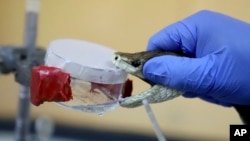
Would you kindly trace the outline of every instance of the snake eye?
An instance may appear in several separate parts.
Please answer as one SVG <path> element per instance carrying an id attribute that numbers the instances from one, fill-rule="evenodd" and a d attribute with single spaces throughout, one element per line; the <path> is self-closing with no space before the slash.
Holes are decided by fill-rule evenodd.
<path id="1" fill-rule="evenodd" d="M 114 60 L 118 60 L 119 58 L 119 56 L 115 56 L 114 59 Z"/>
<path id="2" fill-rule="evenodd" d="M 137 67 L 141 65 L 141 62 L 139 60 L 135 60 L 131 62 L 131 65 L 135 67 Z"/>

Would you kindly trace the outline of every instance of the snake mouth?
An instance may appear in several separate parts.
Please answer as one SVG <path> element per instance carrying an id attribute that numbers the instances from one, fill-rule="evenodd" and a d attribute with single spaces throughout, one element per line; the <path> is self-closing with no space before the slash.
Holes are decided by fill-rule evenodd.
<path id="1" fill-rule="evenodd" d="M 114 65 L 120 69 L 121 69 L 127 72 L 128 73 L 134 73 L 138 70 L 136 68 L 128 63 L 128 59 L 127 61 L 126 58 L 121 58 L 121 56 L 120 56 L 116 54 L 115 54 L 112 61 Z"/>

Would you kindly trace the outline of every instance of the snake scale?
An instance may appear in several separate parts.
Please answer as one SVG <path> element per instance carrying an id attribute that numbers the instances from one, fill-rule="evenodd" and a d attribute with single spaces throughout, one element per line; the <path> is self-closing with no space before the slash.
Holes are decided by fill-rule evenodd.
<path id="1" fill-rule="evenodd" d="M 183 94 L 183 92 L 164 86 L 156 84 L 154 84 L 150 82 L 145 79 L 142 73 L 142 69 L 145 62 L 151 58 L 154 57 L 164 55 L 179 55 L 174 53 L 169 52 L 155 51 L 150 51 L 152 52 L 148 52 L 128 53 L 116 52 L 114 56 L 113 63 L 119 68 L 135 76 L 148 83 L 152 86 L 151 88 L 145 91 L 135 95 L 126 98 L 120 102 L 121 106 L 130 108 L 137 107 L 142 105 L 142 101 L 143 99 L 147 99 L 149 103 L 157 103 L 172 99 L 179 96 Z"/>
<path id="2" fill-rule="evenodd" d="M 142 105 L 142 103 L 143 99 L 147 99 L 149 103 L 156 103 L 163 102 L 169 100 L 170 100 L 183 94 L 184 92 L 173 89 L 166 86 L 155 84 L 145 79 L 142 73 L 142 69 L 145 62 L 154 57 L 165 55 L 169 55 L 182 56 L 179 54 L 171 52 L 159 51 L 141 51 L 143 52 L 130 53 L 120 52 L 116 52 L 114 53 L 113 62 L 114 65 L 119 68 L 134 76 L 135 76 L 148 83 L 151 85 L 151 88 L 138 94 L 136 94 L 121 100 L 120 102 L 120 106 L 130 108 L 134 108 Z M 250 105 L 234 105 L 233 107 L 235 108 L 244 124 L 250 124 L 250 115 L 247 113 L 250 112 Z"/>

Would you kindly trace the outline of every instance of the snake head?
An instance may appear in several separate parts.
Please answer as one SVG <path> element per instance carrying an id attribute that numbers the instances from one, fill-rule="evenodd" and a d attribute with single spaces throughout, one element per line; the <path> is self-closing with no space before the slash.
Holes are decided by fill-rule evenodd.
<path id="1" fill-rule="evenodd" d="M 127 72 L 140 78 L 143 78 L 142 71 L 143 66 L 146 61 L 145 59 L 140 57 L 142 55 L 133 53 L 131 53 L 115 52 L 114 55 L 113 60 L 113 64 L 117 67 Z"/>
<path id="2" fill-rule="evenodd" d="M 121 99 L 120 104 L 123 107 L 131 107 L 129 108 L 136 107 L 142 105 L 142 101 L 143 99 L 147 99 L 150 103 L 155 103 L 165 101 L 171 99 L 180 95 L 181 93 L 173 89 L 168 88 L 168 87 L 155 84 L 145 79 L 142 73 L 143 65 L 149 60 L 154 57 L 165 55 L 178 55 L 178 54 L 170 52 L 158 51 L 142 51 L 144 52 L 131 53 L 115 52 L 113 58 L 113 64 L 117 67 L 127 72 L 128 73 L 133 75 L 141 79 L 152 86 L 151 88 L 145 91 L 140 93 L 133 96 L 129 96 L 123 99 Z M 124 92 L 127 94 L 131 94 L 131 92 Z M 127 88 L 128 90 L 132 90 L 131 88 Z"/>
<path id="3" fill-rule="evenodd" d="M 175 54 L 170 52 L 156 51 L 143 51 L 141 52 L 133 53 L 115 52 L 114 55 L 113 60 L 113 64 L 117 67 L 129 73 L 142 79 L 144 79 L 142 72 L 143 66 L 145 63 L 145 62 L 154 57 L 165 55 L 177 55 Z"/>

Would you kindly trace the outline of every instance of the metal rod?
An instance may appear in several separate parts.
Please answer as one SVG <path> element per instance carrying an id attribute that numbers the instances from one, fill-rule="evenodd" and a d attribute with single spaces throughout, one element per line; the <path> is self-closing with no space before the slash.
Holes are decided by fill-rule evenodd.
<path id="1" fill-rule="evenodd" d="M 27 141 L 29 137 L 29 124 L 30 117 L 29 119 L 30 113 L 30 96 L 29 87 L 27 87 L 20 85 L 20 89 L 18 105 L 18 111 L 16 120 L 15 135 L 15 140 L 18 141 Z M 39 0 L 26 0 L 26 8 L 25 25 L 24 46 L 28 49 L 30 49 L 35 48 L 36 44 L 37 24 L 38 15 L 39 9 Z"/>

